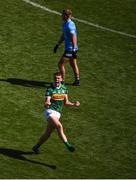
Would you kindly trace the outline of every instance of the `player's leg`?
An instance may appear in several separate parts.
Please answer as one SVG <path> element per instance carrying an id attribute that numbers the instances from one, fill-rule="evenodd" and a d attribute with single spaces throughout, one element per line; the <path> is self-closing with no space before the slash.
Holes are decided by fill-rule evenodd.
<path id="1" fill-rule="evenodd" d="M 78 86 L 80 85 L 79 70 L 77 63 L 77 60 L 75 58 L 71 58 L 70 60 L 70 64 L 74 72 L 75 78 L 75 83 L 74 81 L 73 85 Z"/>
<path id="2" fill-rule="evenodd" d="M 75 148 L 69 143 L 65 134 L 64 131 L 63 127 L 58 118 L 54 117 L 51 117 L 50 120 L 52 123 L 56 128 L 58 132 L 58 134 L 60 138 L 63 142 L 69 151 L 74 152 L 75 150 Z"/>
<path id="3" fill-rule="evenodd" d="M 65 65 L 68 61 L 68 58 L 64 57 L 64 55 L 63 55 L 60 60 L 58 64 L 59 69 L 62 75 L 63 81 L 65 81 L 65 73 L 66 75 Z"/>
<path id="4" fill-rule="evenodd" d="M 37 154 L 39 154 L 40 150 L 39 149 L 42 144 L 46 142 L 55 128 L 49 120 L 48 121 L 47 128 L 46 129 L 42 136 L 40 137 L 36 145 L 34 145 L 32 149 L 33 149 L 33 151 Z"/>
<path id="5" fill-rule="evenodd" d="M 42 136 L 40 138 L 38 143 L 41 145 L 46 141 L 47 141 L 51 134 L 55 128 L 50 122 L 48 119 L 47 129 L 46 127 L 46 129 Z"/>

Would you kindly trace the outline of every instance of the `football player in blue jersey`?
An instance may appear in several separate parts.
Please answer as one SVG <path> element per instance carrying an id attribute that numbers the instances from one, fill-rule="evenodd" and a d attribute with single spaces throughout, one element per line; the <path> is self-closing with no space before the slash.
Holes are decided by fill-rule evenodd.
<path id="1" fill-rule="evenodd" d="M 54 49 L 54 53 L 58 52 L 57 51 L 57 50 L 61 44 L 62 43 L 64 42 L 65 44 L 65 49 L 64 53 L 61 58 L 58 64 L 60 72 L 62 73 L 63 81 L 65 81 L 65 65 L 68 61 L 69 62 L 74 72 L 75 78 L 75 82 L 74 80 L 73 85 L 78 86 L 80 85 L 79 73 L 79 69 L 77 63 L 77 53 L 78 49 L 77 38 L 77 32 L 76 28 L 75 23 L 71 20 L 72 14 L 71 10 L 67 9 L 62 11 L 62 18 L 64 22 L 63 25 L 63 31 L 58 42 L 55 46 Z"/>

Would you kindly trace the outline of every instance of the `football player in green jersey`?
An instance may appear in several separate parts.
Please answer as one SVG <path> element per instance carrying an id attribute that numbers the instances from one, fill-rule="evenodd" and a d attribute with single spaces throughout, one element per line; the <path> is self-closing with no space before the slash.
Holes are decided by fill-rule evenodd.
<path id="1" fill-rule="evenodd" d="M 33 146 L 33 151 L 37 154 L 39 153 L 39 149 L 42 144 L 47 141 L 54 129 L 57 129 L 58 134 L 60 138 L 63 142 L 69 151 L 74 152 L 75 150 L 75 148 L 69 142 L 64 132 L 63 126 L 59 120 L 61 115 L 63 104 L 66 106 L 76 106 L 76 107 L 80 106 L 80 102 L 78 101 L 74 102 L 70 102 L 68 98 L 68 91 L 65 85 L 61 84 L 62 78 L 62 76 L 60 72 L 58 72 L 54 74 L 54 83 L 52 83 L 51 87 L 47 89 L 46 93 L 45 104 L 44 102 L 45 110 L 45 115 L 48 123 L 45 131 L 38 141 L 36 145 Z"/>

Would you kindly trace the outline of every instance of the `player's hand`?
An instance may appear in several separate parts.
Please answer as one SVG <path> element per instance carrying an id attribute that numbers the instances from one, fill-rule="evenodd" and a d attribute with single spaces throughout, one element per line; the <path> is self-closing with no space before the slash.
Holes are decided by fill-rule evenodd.
<path id="1" fill-rule="evenodd" d="M 60 47 L 58 46 L 60 45 L 56 44 L 53 50 L 54 53 L 56 53 L 58 48 Z"/>
<path id="2" fill-rule="evenodd" d="M 78 101 L 76 101 L 75 104 L 76 107 L 80 106 L 80 102 Z"/>
<path id="3" fill-rule="evenodd" d="M 48 107 L 52 104 L 49 102 L 45 102 L 44 105 L 45 108 L 50 108 Z"/>
<path id="4" fill-rule="evenodd" d="M 76 60 L 77 55 L 76 57 L 77 52 L 74 48 L 72 51 L 73 58 L 75 58 Z"/>

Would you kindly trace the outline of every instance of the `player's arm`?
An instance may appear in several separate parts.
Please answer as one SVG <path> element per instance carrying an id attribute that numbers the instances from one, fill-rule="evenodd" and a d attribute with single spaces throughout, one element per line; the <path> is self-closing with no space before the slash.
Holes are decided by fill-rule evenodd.
<path id="1" fill-rule="evenodd" d="M 70 23 L 68 27 L 69 31 L 71 35 L 71 39 L 73 47 L 73 51 L 76 50 L 77 44 L 77 40 L 76 27 L 74 23 Z"/>
<path id="2" fill-rule="evenodd" d="M 49 107 L 51 104 L 51 89 L 49 87 L 46 91 L 45 95 L 44 106 L 45 108 L 49 108 Z"/>
<path id="3" fill-rule="evenodd" d="M 80 106 L 80 102 L 79 101 L 71 102 L 69 101 L 68 96 L 69 95 L 65 94 L 64 103 L 65 106 L 76 106 L 76 107 Z"/>
<path id="4" fill-rule="evenodd" d="M 64 40 L 64 34 L 62 33 L 59 40 L 57 44 L 60 46 L 61 44 Z"/>
<path id="5" fill-rule="evenodd" d="M 50 108 L 49 107 L 51 104 L 51 100 L 50 102 L 51 98 L 50 96 L 46 96 L 44 103 L 44 107 L 46 108 Z"/>
<path id="6" fill-rule="evenodd" d="M 76 59 L 77 45 L 77 37 L 75 24 L 71 24 L 69 27 L 70 32 L 71 36 L 72 45 L 73 47 L 72 51 L 73 57 L 74 58 Z"/>
<path id="7" fill-rule="evenodd" d="M 73 47 L 73 51 L 75 51 L 77 42 L 77 38 L 75 33 L 72 33 L 72 41 Z"/>
<path id="8" fill-rule="evenodd" d="M 54 51 L 55 54 L 57 52 L 57 50 L 61 44 L 64 40 L 64 34 L 62 33 L 59 40 L 58 41 L 58 42 L 55 46 L 53 51 Z"/>

